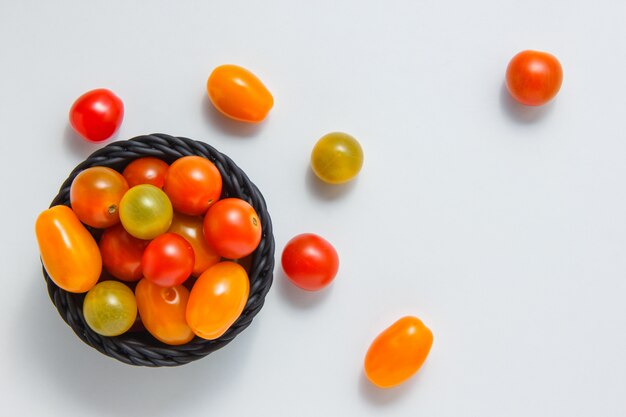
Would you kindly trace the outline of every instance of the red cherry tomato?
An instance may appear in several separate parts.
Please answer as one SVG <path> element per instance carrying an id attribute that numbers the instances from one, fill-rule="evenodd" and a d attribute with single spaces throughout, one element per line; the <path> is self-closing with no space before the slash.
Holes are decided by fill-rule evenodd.
<path id="1" fill-rule="evenodd" d="M 372 343 L 365 357 L 364 365 L 367 378 L 375 385 L 382 388 L 389 388 L 400 384 L 416 373 L 425 361 L 430 351 L 433 341 L 433 335 L 429 328 L 425 326 L 423 322 L 415 317 L 407 316 L 400 319 L 382 332 Z"/>
<path id="2" fill-rule="evenodd" d="M 197 156 L 187 156 L 178 159 L 171 165 L 166 175 L 163 189 L 171 201 L 175 211 L 189 215 L 203 215 L 211 205 L 215 203 L 220 197 L 222 188 L 222 180 L 220 172 L 212 162 L 207 159 Z"/>
<path id="3" fill-rule="evenodd" d="M 141 184 L 150 184 L 159 188 L 163 187 L 165 176 L 169 166 L 165 161 L 152 157 L 143 157 L 133 161 L 124 169 L 123 174 L 127 181 L 130 188 L 131 187 Z"/>
<path id="4" fill-rule="evenodd" d="M 81 96 L 74 102 L 69 115 L 71 125 L 81 136 L 89 141 L 98 142 L 108 139 L 117 131 L 122 122 L 124 114 L 124 108 L 122 100 L 108 89 L 96 89 L 87 92 Z"/>
<path id="5" fill-rule="evenodd" d="M 124 281 L 136 281 L 142 278 L 142 255 L 149 241 L 139 239 L 132 236 L 125 230 L 121 224 L 118 224 L 105 230 L 100 239 L 99 246 L 102 258 L 104 268 L 114 277 Z"/>
<path id="6" fill-rule="evenodd" d="M 285 274 L 293 284 L 303 289 L 310 291 L 320 290 L 330 284 L 337 274 L 339 266 L 339 259 L 336 251 L 330 243 L 321 237 L 314 234 L 307 233 L 299 235 L 290 240 L 285 247 L 282 254 L 282 266 Z"/>
<path id="7" fill-rule="evenodd" d="M 70 190 L 70 200 L 72 209 L 83 223 L 96 228 L 107 228 L 119 222 L 119 206 L 122 198 L 129 188 L 125 178 L 118 172 L 108 167 L 96 166 L 84 170 L 77 175 L 73 181 Z"/>
<path id="8" fill-rule="evenodd" d="M 561 87 L 563 75 L 561 66 L 557 58 L 548 53 L 536 51 L 528 50 L 519 53 L 513 57 L 508 66 L 506 73 L 506 84 L 509 92 L 516 100 L 523 104 L 531 106 L 537 106 L 545 104 L 553 98 L 557 94 Z"/>
<path id="9" fill-rule="evenodd" d="M 203 234 L 203 218 L 199 216 L 189 216 L 178 213 L 174 213 L 172 223 L 168 231 L 179 235 L 186 239 L 191 245 L 194 251 L 195 259 L 194 268 L 192 274 L 198 276 L 211 266 L 215 264 L 221 260 L 220 255 L 216 253 L 214 249 L 210 247 Z"/>
<path id="10" fill-rule="evenodd" d="M 164 287 L 157 285 L 146 279 L 142 279 L 137 285 L 135 293 L 138 310 L 144 327 L 157 339 L 164 343 L 171 345 L 180 345 L 189 342 L 195 335 L 186 322 L 186 310 L 189 297 L 189 290 L 183 286 Z"/>
<path id="11" fill-rule="evenodd" d="M 244 268 L 233 262 L 226 261 L 214 265 L 207 270 L 199 277 L 191 291 L 187 306 L 186 317 L 187 322 L 195 334 L 205 339 L 212 340 L 218 338 L 225 333 L 241 314 L 247 302 L 249 293 L 249 278 Z"/>
<path id="12" fill-rule="evenodd" d="M 166 233 L 157 237 L 149 243 L 144 252 L 142 258 L 142 265 L 144 276 L 147 279 L 158 285 L 166 287 L 180 285 L 189 277 L 192 272 L 194 264 L 194 252 L 192 246 L 182 237 L 174 233 Z"/>
<path id="13" fill-rule="evenodd" d="M 244 257 L 250 254 L 257 248 L 262 236 L 262 227 L 257 214 L 253 207 L 245 201 L 237 198 L 227 198 L 217 202 L 207 211 L 203 225 L 204 235 L 210 245 L 222 257 L 230 259 L 236 259 Z"/>

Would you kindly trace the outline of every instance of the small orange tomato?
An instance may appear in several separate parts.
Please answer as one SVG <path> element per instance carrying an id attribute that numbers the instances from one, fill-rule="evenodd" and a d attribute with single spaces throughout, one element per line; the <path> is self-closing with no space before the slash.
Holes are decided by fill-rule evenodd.
<path id="1" fill-rule="evenodd" d="M 128 183 L 129 188 L 140 184 L 150 184 L 159 188 L 163 188 L 164 181 L 169 165 L 162 160 L 152 157 L 143 157 L 133 161 L 124 169 L 123 174 Z"/>
<path id="2" fill-rule="evenodd" d="M 194 334 L 186 322 L 185 315 L 190 292 L 184 286 L 162 287 L 143 278 L 137 285 L 135 292 L 139 314 L 144 327 L 158 340 L 169 345 L 182 345 L 193 339 Z"/>
<path id="3" fill-rule="evenodd" d="M 167 195 L 170 200 L 175 211 L 189 215 L 201 215 L 205 213 L 210 206 L 220 199 L 222 188 L 222 178 L 218 169 L 212 162 L 205 158 L 193 155 L 195 156 L 185 156 L 174 161 L 168 170 L 164 183 L 163 190 Z"/>
<path id="4" fill-rule="evenodd" d="M 542 105 L 548 102 L 556 96 L 562 84 L 563 74 L 561 65 L 557 58 L 549 53 L 539 51 L 527 50 L 519 53 L 512 58 L 507 68 L 506 75 L 506 85 L 509 92 L 516 100 L 525 105 L 534 106 Z"/>
<path id="5" fill-rule="evenodd" d="M 43 211 L 36 220 L 36 234 L 43 264 L 46 270 L 55 284 L 68 292 L 81 293 L 88 291 L 96 284 L 102 271 L 102 260 L 98 246 L 95 240 L 70 208 L 62 205 L 58 205 Z"/>
<path id="6" fill-rule="evenodd" d="M 212 103 L 220 112 L 229 117 L 243 122 L 259 122 L 263 120 L 271 109 L 274 103 L 272 95 L 262 82 L 253 73 L 242 67 L 235 65 L 222 65 L 214 69 L 207 81 L 207 92 Z"/>
<path id="7" fill-rule="evenodd" d="M 202 338 L 210 340 L 217 339 L 225 333 L 241 314 L 246 304 L 249 293 L 249 281 L 248 276 L 244 268 L 234 262 L 226 261 L 214 265 L 207 270 L 198 278 L 191 291 L 186 313 L 186 321 L 195 334 Z"/>
<path id="8" fill-rule="evenodd" d="M 221 258 L 207 242 L 203 234 L 203 217 L 195 216 L 189 216 L 178 213 L 174 213 L 172 223 L 168 232 L 176 233 L 186 239 L 193 249 L 195 256 L 195 260 L 192 274 L 198 276 L 211 266 L 219 262 Z"/>
<path id="9" fill-rule="evenodd" d="M 366 377 L 375 385 L 381 388 L 389 388 L 400 384 L 408 379 L 418 371 L 427 357 L 431 348 L 433 340 L 432 332 L 417 317 L 407 316 L 400 319 L 382 332 L 372 343 L 366 355 L 364 364 Z"/>
<path id="10" fill-rule="evenodd" d="M 119 207 L 120 201 L 129 188 L 126 179 L 116 171 L 107 167 L 96 166 L 86 169 L 78 174 L 73 181 L 70 190 L 70 200 L 72 209 L 83 223 L 96 228 L 107 228 L 119 222 Z"/>

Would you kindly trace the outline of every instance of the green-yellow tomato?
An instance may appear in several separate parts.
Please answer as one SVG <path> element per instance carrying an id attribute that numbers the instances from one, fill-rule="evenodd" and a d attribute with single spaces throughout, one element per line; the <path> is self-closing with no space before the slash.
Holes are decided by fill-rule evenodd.
<path id="1" fill-rule="evenodd" d="M 148 184 L 142 184 L 133 187 L 126 193 L 120 202 L 120 219 L 124 228 L 128 233 L 137 238 L 147 240 L 151 239 L 166 232 L 169 228 L 172 222 L 173 212 L 172 204 L 166 194 L 160 189 L 155 186 Z"/>
<path id="2" fill-rule="evenodd" d="M 363 163 L 363 151 L 358 141 L 348 134 L 340 132 L 333 132 L 322 137 L 316 144 L 311 155 L 311 166 L 314 172 L 322 181 L 333 184 L 338 184 L 347 182 L 353 179 L 361 170 Z"/>
<path id="3" fill-rule="evenodd" d="M 104 336 L 116 336 L 122 334 L 132 327 L 135 321 L 137 314 L 137 306 L 135 296 L 131 289 L 127 286 L 120 282 L 114 281 L 102 281 L 94 286 L 87 294 L 83 303 L 83 313 L 88 326 L 95 332 Z"/>

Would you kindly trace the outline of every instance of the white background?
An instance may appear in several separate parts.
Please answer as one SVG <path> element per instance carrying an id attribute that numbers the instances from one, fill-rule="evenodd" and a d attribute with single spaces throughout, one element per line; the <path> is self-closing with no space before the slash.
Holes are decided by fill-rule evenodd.
<path id="1" fill-rule="evenodd" d="M 626 416 L 626 99 L 626 2 L 605 0 L 343 1 L 31 1 L 0 1 L 0 121 L 3 189 L 1 246 L 2 294 L 0 326 L 1 406 L 3 415 L 155 416 L 329 416 L 333 415 L 446 416 Z M 321 293 L 304 293 L 289 285 L 278 267 L 265 306 L 250 328 L 224 349 L 200 361 L 174 369 L 138 369 L 117 362 L 84 345 L 56 313 L 43 284 L 34 232 L 35 217 L 47 206 L 72 168 L 99 147 L 80 140 L 68 126 L 67 113 L 75 97 L 96 87 L 109 87 L 125 101 L 126 115 L 116 140 L 159 131 L 206 141 L 233 158 L 264 192 L 274 223 L 278 258 L 287 240 L 301 232 L 317 232 L 333 243 L 341 256 L 340 273 L 332 286 Z M 384 391 L 372 388 L 362 375 L 362 358 L 375 335 L 405 313 L 418 316 L 434 331 L 435 343 L 421 373 L 400 388 Z M 210 107 L 204 86 L 211 69 L 223 63 L 238 63 L 257 73 L 275 96 L 275 106 L 267 120 L 255 127 L 225 120 Z M 551 51 L 564 67 L 564 85 L 556 100 L 543 108 L 522 108 L 512 102 L 502 85 L 508 59 L 523 48 Z M 342 187 L 323 186 L 309 173 L 308 156 L 318 137 L 338 129 L 359 138 L 365 153 L 365 165 L 357 181 Z"/>

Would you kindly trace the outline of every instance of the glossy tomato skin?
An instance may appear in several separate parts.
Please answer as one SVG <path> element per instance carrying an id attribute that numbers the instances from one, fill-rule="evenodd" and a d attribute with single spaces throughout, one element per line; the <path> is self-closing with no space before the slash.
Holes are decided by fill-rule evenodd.
<path id="1" fill-rule="evenodd" d="M 81 96 L 76 100 L 71 108 L 69 116 L 70 123 L 75 130 L 85 139 L 93 142 L 98 142 L 103 141 L 111 137 L 118 129 L 122 122 L 124 114 L 124 106 L 122 100 L 111 91 L 107 89 L 96 89 L 87 92 Z"/>
<path id="2" fill-rule="evenodd" d="M 207 92 L 212 103 L 221 113 L 235 120 L 254 123 L 262 121 L 273 107 L 274 101 L 272 95 L 259 78 L 245 68 L 235 65 L 223 65 L 214 69 L 207 81 Z"/>
<path id="3" fill-rule="evenodd" d="M 166 233 L 157 237 L 149 243 L 144 252 L 142 258 L 142 266 L 144 277 L 154 283 L 161 286 L 168 287 L 182 284 L 192 274 L 194 263 L 194 252 L 192 246 L 182 237 L 174 233 Z"/>
<path id="4" fill-rule="evenodd" d="M 358 141 L 354 137 L 342 132 L 332 132 L 320 138 L 314 147 L 311 156 L 311 167 L 315 174 L 323 181 L 332 184 L 339 184 L 347 182 L 356 177 L 362 168 L 364 158 L 362 148 Z"/>
<path id="5" fill-rule="evenodd" d="M 198 278 L 191 291 L 186 312 L 186 318 L 187 322 L 195 334 L 200 337 L 209 340 L 217 339 L 225 333 L 241 314 L 247 302 L 249 291 L 249 280 L 246 271 L 239 265 L 233 262 L 225 261 L 212 266 Z"/>
<path id="6" fill-rule="evenodd" d="M 173 221 L 168 231 L 179 235 L 186 239 L 193 248 L 195 260 L 192 275 L 198 276 L 211 266 L 222 260 L 220 256 L 208 243 L 204 237 L 203 230 L 203 217 L 199 216 L 189 216 L 178 213 L 174 213 Z"/>
<path id="7" fill-rule="evenodd" d="M 125 194 L 120 202 L 120 219 L 125 230 L 133 236 L 140 239 L 147 240 L 152 239 L 168 230 L 171 224 L 173 216 L 173 210 L 172 205 L 168 197 L 161 189 L 150 184 L 142 184 L 133 187 Z"/>
<path id="8" fill-rule="evenodd" d="M 252 206 L 245 201 L 237 198 L 226 198 L 215 203 L 206 213 L 203 225 L 204 235 L 208 243 L 222 257 L 230 259 L 236 259 L 244 257 L 252 253 L 259 245 L 262 235 L 262 227 L 258 215 Z"/>
<path id="9" fill-rule="evenodd" d="M 425 326 L 421 320 L 412 316 L 406 316 L 397 321 L 378 335 L 369 348 L 364 361 L 365 374 L 370 381 L 378 387 L 385 388 L 396 386 L 407 380 L 419 370 L 429 354 L 433 341 L 433 335 L 429 328 Z"/>
<path id="10" fill-rule="evenodd" d="M 122 283 L 115 281 L 103 281 L 94 286 L 86 295 L 83 304 L 83 314 L 86 322 L 93 331 L 104 336 L 116 336 L 124 333 L 130 329 L 134 324 L 137 316 L 137 306 L 135 297 L 131 289 Z"/>
<path id="11" fill-rule="evenodd" d="M 532 106 L 537 106 L 545 104 L 554 98 L 559 91 L 562 84 L 563 75 L 562 68 L 557 58 L 550 54 L 545 52 L 527 50 L 519 53 L 513 57 L 508 66 L 506 73 L 506 85 L 509 92 L 516 100 L 525 105 Z"/>
<path id="12" fill-rule="evenodd" d="M 195 335 L 186 322 L 186 311 L 189 295 L 189 290 L 183 286 L 164 287 L 157 285 L 146 279 L 142 279 L 137 285 L 135 293 L 139 314 L 146 330 L 161 342 L 171 345 L 182 345 L 192 340 Z"/>
<path id="13" fill-rule="evenodd" d="M 70 202 L 72 209 L 80 220 L 84 223 L 95 228 L 107 228 L 119 222 L 119 205 L 122 198 L 129 188 L 125 178 L 118 172 L 108 167 L 96 166 L 81 171 L 73 181 L 70 190 Z"/>
<path id="14" fill-rule="evenodd" d="M 102 271 L 102 259 L 96 241 L 76 216 L 74 212 L 67 206 L 59 205 L 43 211 L 36 220 L 36 235 L 41 255 L 41 259 L 48 274 L 54 283 L 65 291 L 76 293 L 86 292 L 96 284 Z"/>
<path id="15" fill-rule="evenodd" d="M 143 275 L 141 266 L 143 253 L 149 241 L 138 239 L 128 233 L 120 223 L 103 231 L 98 245 L 101 253 L 104 268 L 113 276 L 118 279 L 131 282 L 141 279 Z"/>
<path id="16" fill-rule="evenodd" d="M 150 184 L 162 189 L 169 165 L 165 161 L 152 157 L 144 157 L 132 161 L 124 170 L 122 174 L 127 181 L 129 187 L 142 184 Z"/>
<path id="17" fill-rule="evenodd" d="M 331 244 L 320 236 L 309 233 L 305 233 L 294 237 L 288 242 L 283 251 L 281 261 L 283 270 L 288 279 L 297 286 L 305 290 L 312 291 L 320 290 L 330 284 L 334 279 L 338 271 L 339 265 L 339 258 L 337 252 Z"/>
<path id="18" fill-rule="evenodd" d="M 219 200 L 222 189 L 222 180 L 220 172 L 212 162 L 205 158 L 198 156 L 187 156 L 178 159 L 171 165 L 167 173 L 163 189 L 170 199 L 175 211 L 189 215 L 203 215 L 212 204 Z"/>

